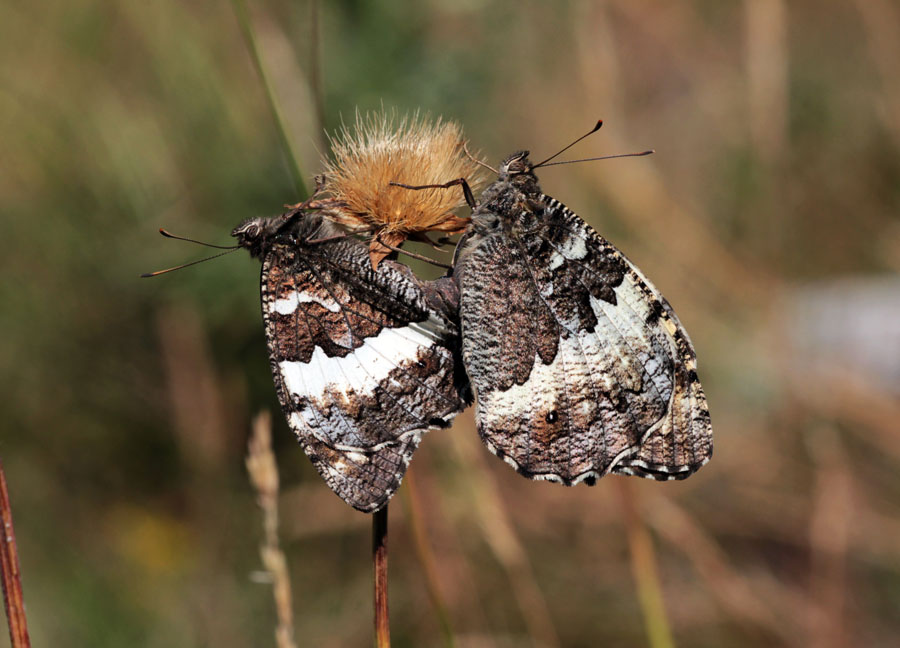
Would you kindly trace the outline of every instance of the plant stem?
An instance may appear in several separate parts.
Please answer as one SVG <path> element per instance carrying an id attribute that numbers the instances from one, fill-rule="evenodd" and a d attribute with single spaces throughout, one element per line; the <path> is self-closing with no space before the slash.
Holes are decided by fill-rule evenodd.
<path id="1" fill-rule="evenodd" d="M 631 559 L 631 564 L 649 643 L 652 648 L 671 648 L 675 647 L 665 609 L 652 539 L 641 519 L 635 501 L 635 496 L 629 483 L 624 479 L 616 479 L 620 486 L 621 499 Z"/>
<path id="2" fill-rule="evenodd" d="M 372 517 L 373 527 L 374 601 L 375 648 L 390 648 L 390 637 L 388 599 L 388 508 L 387 503 L 382 509 L 374 513 Z"/>
<path id="3" fill-rule="evenodd" d="M 293 148 L 271 83 L 261 58 L 252 26 L 249 11 L 245 0 L 232 0 L 232 5 L 253 62 L 265 90 L 267 100 L 283 144 L 293 182 L 300 198 L 306 198 L 308 194 L 299 164 L 297 155 Z"/>
<path id="4" fill-rule="evenodd" d="M 30 648 L 30 642 L 24 605 L 18 556 L 7 485 L 1 461 L 0 464 L 0 523 L 2 523 L 0 555 L 0 578 L 3 590 L 5 609 L 8 622 L 12 648 Z"/>

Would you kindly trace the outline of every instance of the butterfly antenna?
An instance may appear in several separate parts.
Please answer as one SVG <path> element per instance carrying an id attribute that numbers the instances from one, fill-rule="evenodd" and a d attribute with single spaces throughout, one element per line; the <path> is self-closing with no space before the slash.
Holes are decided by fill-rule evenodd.
<path id="1" fill-rule="evenodd" d="M 473 162 L 491 171 L 495 174 L 499 174 L 499 171 L 482 161 L 472 156 L 467 147 L 467 142 L 464 140 L 463 145 L 464 154 Z"/>
<path id="2" fill-rule="evenodd" d="M 539 163 L 531 166 L 531 170 L 541 167 L 551 160 L 557 157 L 570 148 L 592 134 L 599 130 L 603 124 L 603 119 L 597 121 L 596 125 L 587 133 L 579 137 L 568 145 L 553 155 Z"/>
<path id="3" fill-rule="evenodd" d="M 207 247 L 226 250 L 233 250 L 238 248 L 238 245 L 228 246 L 223 246 L 211 244 L 193 239 L 175 235 L 160 227 L 159 232 L 164 237 L 193 243 Z"/>
<path id="4" fill-rule="evenodd" d="M 144 273 L 139 276 L 142 278 L 148 278 L 157 276 L 177 270 L 192 266 L 204 262 L 229 254 L 237 250 L 238 246 L 233 248 L 230 248 L 223 252 L 201 259 L 166 269 L 148 273 Z M 211 246 L 214 247 L 221 247 L 219 246 Z"/>
<path id="5" fill-rule="evenodd" d="M 638 157 L 650 155 L 655 153 L 655 150 L 650 150 L 642 151 L 642 152 L 619 154 L 582 159 L 558 162 L 542 165 L 545 167 L 591 161 L 610 159 L 628 157 Z"/>

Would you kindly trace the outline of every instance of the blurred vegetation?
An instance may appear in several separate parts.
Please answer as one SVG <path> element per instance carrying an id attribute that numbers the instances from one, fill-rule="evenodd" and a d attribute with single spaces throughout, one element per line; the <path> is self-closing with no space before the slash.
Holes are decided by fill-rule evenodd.
<path id="1" fill-rule="evenodd" d="M 548 155 L 603 118 L 607 124 L 572 157 L 655 148 L 655 157 L 546 169 L 541 184 L 621 247 L 672 301 L 696 344 L 717 435 L 712 464 L 684 483 L 604 480 L 596 487 L 569 489 L 523 480 L 480 447 L 469 412 L 449 431 L 428 434 L 411 467 L 437 585 L 459 646 L 646 645 L 648 641 L 629 561 L 628 506 L 654 543 L 666 614 L 676 646 L 887 646 L 900 634 L 900 372 L 878 371 L 843 344 L 849 337 L 888 367 L 900 367 L 900 8 L 889 0 L 517 2 L 498 0 L 322 3 L 315 33 L 310 2 L 250 1 L 250 14 L 261 59 L 308 185 L 324 146 L 313 88 L 320 78 L 323 125 L 330 132 L 359 109 L 423 110 L 462 122 L 474 146 L 494 161 L 520 147 Z M 0 379 L 5 401 L 0 448 L 11 490 L 34 646 L 271 646 L 275 615 L 269 588 L 254 581 L 263 529 L 242 462 L 252 416 L 263 408 L 277 412 L 259 319 L 258 264 L 241 253 L 147 282 L 138 274 L 202 256 L 201 248 L 159 238 L 157 227 L 221 244 L 238 221 L 299 200 L 284 147 L 231 2 L 48 1 L 0 4 L 0 209 L 7 242 L 0 260 Z M 328 493 L 277 414 L 275 436 L 282 477 L 282 542 L 291 568 L 298 643 L 312 646 L 360 646 L 371 642 L 369 520 Z M 441 620 L 432 608 L 405 506 L 391 510 L 392 629 L 395 646 L 440 646 Z M 313 33 L 320 35 L 321 78 L 314 72 Z M 861 288 L 875 296 L 856 309 Z"/>

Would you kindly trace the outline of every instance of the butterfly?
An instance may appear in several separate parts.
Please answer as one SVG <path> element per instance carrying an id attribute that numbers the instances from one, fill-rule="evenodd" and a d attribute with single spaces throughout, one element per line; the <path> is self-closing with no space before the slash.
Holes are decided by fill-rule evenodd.
<path id="1" fill-rule="evenodd" d="M 418 280 L 407 266 L 385 259 L 373 270 L 367 245 L 347 234 L 316 211 L 301 206 L 278 217 L 247 219 L 231 232 L 238 244 L 262 261 L 261 284 L 262 311 L 270 363 L 278 397 L 288 423 L 321 476 L 337 495 L 359 511 L 372 512 L 381 509 L 398 487 L 425 430 L 450 426 L 451 419 L 471 401 L 467 383 L 457 359 L 459 352 L 456 285 L 448 278 L 427 282 Z"/>
<path id="2" fill-rule="evenodd" d="M 707 403 L 696 372 L 696 356 L 691 341 L 668 302 L 634 264 L 572 211 L 542 192 L 526 150 L 504 158 L 497 179 L 483 193 L 473 211 L 471 223 L 456 248 L 454 278 L 458 286 L 463 363 L 475 396 L 477 431 L 488 449 L 526 477 L 572 485 L 582 482 L 590 484 L 609 473 L 641 476 L 659 480 L 684 479 L 709 461 L 712 451 L 712 433 Z"/>

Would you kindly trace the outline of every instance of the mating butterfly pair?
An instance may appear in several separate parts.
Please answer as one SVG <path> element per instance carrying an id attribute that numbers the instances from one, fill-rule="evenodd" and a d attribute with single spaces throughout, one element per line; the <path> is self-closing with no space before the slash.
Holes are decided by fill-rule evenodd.
<path id="1" fill-rule="evenodd" d="M 706 401 L 697 376 L 694 348 L 671 307 L 639 270 L 577 215 L 541 191 L 526 152 L 518 152 L 501 162 L 498 179 L 485 190 L 457 247 L 452 276 L 421 282 L 405 265 L 385 260 L 373 271 L 367 246 L 312 210 L 300 207 L 275 218 L 247 220 L 232 232 L 240 245 L 262 260 L 262 307 L 270 361 L 280 403 L 302 446 L 329 486 L 346 502 L 365 513 L 380 510 L 397 489 L 425 430 L 444 427 L 475 398 L 478 431 L 488 449 L 527 477 L 572 485 L 615 473 L 665 480 L 686 478 L 707 462 L 712 454 L 712 434 Z"/>

